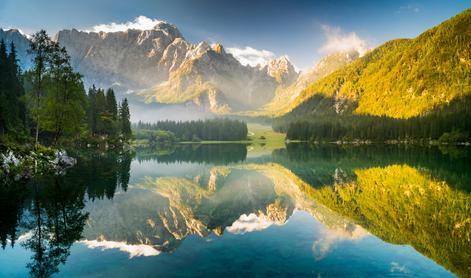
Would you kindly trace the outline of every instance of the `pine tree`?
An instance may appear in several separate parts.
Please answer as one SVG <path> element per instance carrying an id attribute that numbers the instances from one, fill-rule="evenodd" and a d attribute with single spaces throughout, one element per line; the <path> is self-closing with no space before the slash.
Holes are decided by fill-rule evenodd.
<path id="1" fill-rule="evenodd" d="M 127 140 L 131 139 L 132 135 L 130 119 L 130 113 L 127 98 L 125 98 L 122 102 L 120 106 L 119 113 L 119 118 L 120 130 L 122 135 L 125 140 Z"/>
<path id="2" fill-rule="evenodd" d="M 10 46 L 10 53 L 7 54 L 6 46 L 3 40 L 0 43 L 0 134 L 10 133 L 11 134 L 17 135 L 22 132 L 24 128 L 25 110 L 21 99 L 23 95 L 23 87 L 20 80 L 20 72 L 17 63 L 16 54 L 16 50 L 12 42 Z"/>
<path id="3" fill-rule="evenodd" d="M 118 111 L 117 104 L 115 96 L 113 89 L 112 90 L 111 88 L 107 90 L 106 95 L 106 105 L 105 124 L 105 129 L 107 134 L 113 137 L 116 135 L 117 131 L 117 124 L 116 124 L 118 116 Z"/>
<path id="4" fill-rule="evenodd" d="M 117 121 L 118 112 L 117 103 L 115 95 L 113 89 L 112 90 L 111 88 L 107 90 L 106 95 L 106 109 L 111 115 L 113 120 Z"/>
<path id="5" fill-rule="evenodd" d="M 105 135 L 106 133 L 105 126 L 106 114 L 105 116 L 106 108 L 106 98 L 103 89 L 98 89 L 96 95 L 95 103 L 96 111 L 96 130 L 97 134 L 101 135 Z"/>
<path id="6" fill-rule="evenodd" d="M 10 68 L 9 70 L 10 74 L 10 80 L 11 84 L 9 89 L 10 89 L 12 96 L 12 106 L 15 107 L 15 118 L 16 130 L 19 131 L 24 130 L 26 123 L 26 109 L 23 98 L 24 96 L 24 88 L 22 83 L 20 67 L 18 65 L 17 54 L 15 46 L 13 42 L 11 42 L 10 47 L 10 52 L 8 56 L 8 61 Z"/>
<path id="7" fill-rule="evenodd" d="M 96 101 L 97 90 L 94 84 L 89 90 L 87 98 L 87 109 L 88 127 L 90 134 L 93 136 L 97 134 L 97 120 L 98 114 L 97 112 Z"/>
<path id="8" fill-rule="evenodd" d="M 0 132 L 2 135 L 7 131 L 8 117 L 8 108 L 9 104 L 7 98 L 7 78 L 8 74 L 7 57 L 5 42 L 1 39 L 0 46 Z"/>

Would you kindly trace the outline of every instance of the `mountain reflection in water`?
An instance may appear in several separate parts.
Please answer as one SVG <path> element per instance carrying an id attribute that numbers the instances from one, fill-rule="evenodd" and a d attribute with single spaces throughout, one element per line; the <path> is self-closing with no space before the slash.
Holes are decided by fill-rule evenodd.
<path id="1" fill-rule="evenodd" d="M 397 146 L 360 146 L 356 147 L 289 145 L 285 149 L 273 150 L 271 155 L 248 155 L 246 145 L 217 145 L 181 146 L 169 150 L 139 151 L 134 155 L 77 153 L 79 164 L 62 176 L 41 178 L 0 188 L 0 238 L 2 243 L 0 276 L 74 276 L 106 275 L 129 276 L 161 275 L 169 276 L 233 274 L 254 276 L 277 275 L 286 276 L 319 274 L 323 276 L 386 276 L 399 273 L 415 276 L 438 277 L 458 275 L 465 277 L 471 275 L 471 216 L 470 174 L 466 167 L 469 162 L 469 150 L 441 150 L 434 148 L 409 148 Z"/>

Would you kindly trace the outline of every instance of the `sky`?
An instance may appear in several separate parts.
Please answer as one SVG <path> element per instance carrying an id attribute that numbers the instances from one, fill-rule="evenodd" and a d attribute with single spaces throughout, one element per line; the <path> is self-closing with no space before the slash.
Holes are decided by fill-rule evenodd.
<path id="1" fill-rule="evenodd" d="M 109 24 L 101 27 L 110 28 L 120 27 L 123 23 L 132 23 L 134 27 L 141 27 L 160 20 L 175 24 L 187 40 L 193 43 L 204 41 L 211 43 L 221 43 L 243 63 L 252 65 L 282 55 L 287 55 L 292 63 L 299 69 L 307 69 L 324 56 L 335 51 L 354 48 L 362 52 L 392 39 L 401 38 L 411 38 L 434 26 L 471 6 L 471 0 L 372 1 L 350 0 L 339 1 L 295 0 L 278 1 L 256 0 L 136 0 L 132 1 L 100 0 L 0 0 L 0 28 L 17 28 L 26 33 L 31 33 L 40 29 L 46 29 L 51 36 L 61 29 L 93 30 L 99 24 Z"/>

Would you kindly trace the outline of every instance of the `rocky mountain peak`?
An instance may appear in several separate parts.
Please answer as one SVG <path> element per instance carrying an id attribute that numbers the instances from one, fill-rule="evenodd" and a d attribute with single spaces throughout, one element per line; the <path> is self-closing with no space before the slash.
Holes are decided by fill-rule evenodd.
<path id="1" fill-rule="evenodd" d="M 165 35 L 171 36 L 175 38 L 183 38 L 183 36 L 180 32 L 178 28 L 175 25 L 162 21 L 155 25 L 153 29 L 154 30 L 158 30 L 162 31 L 167 34 Z"/>
<path id="2" fill-rule="evenodd" d="M 205 53 L 209 50 L 211 49 L 211 47 L 207 42 L 203 41 L 204 42 L 201 42 L 197 45 L 192 48 L 187 54 L 186 57 L 189 59 L 194 59 L 201 56 L 201 55 Z"/>
<path id="3" fill-rule="evenodd" d="M 223 44 L 217 43 L 213 45 L 212 46 L 213 51 L 214 51 L 219 54 L 224 54 L 226 53 L 223 46 L 221 45 Z"/>
<path id="4" fill-rule="evenodd" d="M 295 81 L 298 75 L 294 67 L 287 56 L 282 56 L 275 59 L 269 61 L 265 67 L 268 74 L 276 79 L 278 83 L 288 85 Z"/>

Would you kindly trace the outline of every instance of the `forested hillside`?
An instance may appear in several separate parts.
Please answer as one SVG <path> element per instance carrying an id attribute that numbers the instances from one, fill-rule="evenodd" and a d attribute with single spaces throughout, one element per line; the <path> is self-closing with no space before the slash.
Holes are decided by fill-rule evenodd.
<path id="1" fill-rule="evenodd" d="M 409 118 L 424 114 L 439 106 L 443 105 L 471 93 L 471 8 L 427 31 L 414 39 L 401 39 L 390 41 L 368 53 L 364 56 L 347 66 L 312 84 L 286 109 L 278 111 L 278 115 L 315 114 L 364 114 L 397 118 Z M 322 101 L 313 97 L 318 95 L 322 97 Z"/>

